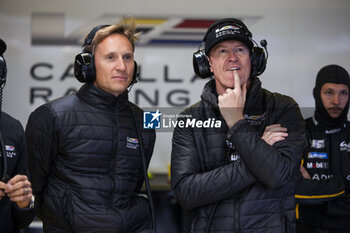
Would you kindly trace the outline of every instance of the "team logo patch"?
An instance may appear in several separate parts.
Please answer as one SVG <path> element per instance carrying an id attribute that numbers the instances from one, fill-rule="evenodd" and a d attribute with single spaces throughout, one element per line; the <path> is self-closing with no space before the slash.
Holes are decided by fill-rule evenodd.
<path id="1" fill-rule="evenodd" d="M 14 151 L 15 149 L 15 147 L 13 146 L 6 145 L 5 147 L 6 151 Z"/>
<path id="2" fill-rule="evenodd" d="M 333 177 L 333 175 L 325 174 L 314 174 L 312 178 L 310 179 L 315 180 L 325 180 L 329 179 Z"/>
<path id="3" fill-rule="evenodd" d="M 12 158 L 16 156 L 15 146 L 5 145 L 6 156 L 9 158 Z M 0 156 L 2 156 L 1 151 L 0 152 Z"/>
<path id="4" fill-rule="evenodd" d="M 239 30 L 240 28 L 236 26 L 232 25 L 226 25 L 228 26 L 224 26 L 219 29 L 216 29 L 215 32 L 217 33 L 224 30 L 230 30 L 228 29 L 235 30 Z"/>
<path id="5" fill-rule="evenodd" d="M 244 114 L 244 118 L 251 124 L 249 125 L 259 125 L 264 121 L 265 121 L 266 116 L 266 112 L 260 115 L 250 115 Z"/>
<path id="6" fill-rule="evenodd" d="M 316 169 L 314 168 L 323 169 L 328 169 L 329 167 L 329 166 L 328 162 L 308 162 L 307 164 L 307 168 L 310 169 Z"/>
<path id="7" fill-rule="evenodd" d="M 222 36 L 229 35 L 241 34 L 241 32 L 240 28 L 236 26 L 228 25 L 229 26 L 225 26 L 221 28 L 215 30 L 215 34 L 216 38 L 218 38 Z"/>
<path id="8" fill-rule="evenodd" d="M 162 113 L 159 112 L 159 108 L 156 112 L 152 111 L 145 111 L 143 117 L 143 125 L 144 129 L 160 129 L 161 127 L 161 117 Z"/>
<path id="9" fill-rule="evenodd" d="M 325 147 L 325 139 L 318 140 L 314 139 L 311 141 L 311 148 L 320 149 Z"/>
<path id="10" fill-rule="evenodd" d="M 236 160 L 240 159 L 240 155 L 236 152 L 235 152 L 231 154 L 231 156 L 230 160 L 233 161 L 238 161 Z"/>
<path id="11" fill-rule="evenodd" d="M 139 140 L 136 138 L 127 137 L 126 142 L 126 146 L 127 148 L 136 149 L 139 147 Z"/>
<path id="12" fill-rule="evenodd" d="M 340 151 L 345 151 L 350 152 L 350 143 L 347 143 L 344 141 L 340 143 Z"/>
<path id="13" fill-rule="evenodd" d="M 309 152 L 308 154 L 308 158 L 311 159 L 317 158 L 318 159 L 328 159 L 328 155 L 327 153 L 313 152 Z"/>
<path id="14" fill-rule="evenodd" d="M 341 128 L 335 128 L 337 129 L 325 130 L 326 135 L 327 134 L 335 134 L 341 131 Z"/>

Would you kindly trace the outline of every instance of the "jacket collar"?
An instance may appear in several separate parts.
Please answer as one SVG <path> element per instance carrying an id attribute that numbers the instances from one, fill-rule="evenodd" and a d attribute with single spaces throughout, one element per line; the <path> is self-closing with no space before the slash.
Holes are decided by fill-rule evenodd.
<path id="1" fill-rule="evenodd" d="M 212 79 L 206 83 L 203 90 L 201 95 L 201 99 L 206 102 L 210 105 L 215 106 L 213 107 L 218 107 L 218 95 L 216 91 L 215 79 Z"/>
<path id="2" fill-rule="evenodd" d="M 346 122 L 342 123 L 343 124 L 338 124 L 337 128 L 336 126 L 334 126 L 332 127 L 328 125 L 322 124 L 322 122 L 319 122 L 315 116 L 314 117 L 313 115 L 312 120 L 315 126 L 326 134 L 336 134 L 340 132 L 344 129 L 346 129 Z"/>
<path id="3" fill-rule="evenodd" d="M 256 77 L 254 78 L 253 78 L 249 89 L 247 93 L 246 103 L 244 109 L 244 113 L 249 115 L 260 114 L 264 113 L 266 109 L 265 99 L 263 97 L 263 91 L 261 87 L 261 83 L 259 79 Z M 216 91 L 216 87 L 214 78 L 206 83 L 201 96 L 202 100 L 206 102 L 214 107 L 218 108 L 218 95 Z"/>
<path id="4" fill-rule="evenodd" d="M 128 92 L 127 90 L 117 97 L 109 93 L 102 90 L 91 83 L 86 83 L 81 87 L 77 93 L 77 96 L 90 105 L 94 106 L 98 108 L 110 108 L 122 103 L 126 103 L 128 100 Z"/>

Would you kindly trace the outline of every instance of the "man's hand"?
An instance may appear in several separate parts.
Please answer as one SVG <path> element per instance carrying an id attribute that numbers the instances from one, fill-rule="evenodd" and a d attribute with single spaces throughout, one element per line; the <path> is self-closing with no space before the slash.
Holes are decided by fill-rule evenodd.
<path id="1" fill-rule="evenodd" d="M 6 194 L 4 190 L 5 185 L 6 187 L 6 183 L 0 181 L 0 201 Z"/>
<path id="2" fill-rule="evenodd" d="M 270 145 L 273 146 L 276 142 L 284 140 L 288 136 L 287 129 L 288 128 L 283 127 L 279 124 L 273 124 L 271 125 L 266 127 L 263 135 L 262 138 L 264 140 Z"/>
<path id="3" fill-rule="evenodd" d="M 300 171 L 302 175 L 303 178 L 306 179 L 311 179 L 311 176 L 310 175 L 305 168 L 301 165 L 300 167 Z"/>
<path id="4" fill-rule="evenodd" d="M 21 208 L 25 208 L 29 206 L 32 195 L 31 183 L 29 181 L 27 176 L 23 175 L 16 175 L 6 183 L 0 182 L 0 197 L 2 198 L 5 194 L 9 197 L 12 202 L 16 202 L 18 207 Z"/>
<path id="5" fill-rule="evenodd" d="M 218 96 L 218 104 L 220 111 L 220 112 L 229 128 L 233 126 L 236 122 L 242 119 L 244 119 L 243 114 L 244 107 L 246 100 L 247 87 L 247 83 L 243 83 L 242 87 L 240 84 L 240 79 L 238 74 L 237 71 L 234 71 L 234 89 L 227 89 L 226 92 L 221 95 Z"/>

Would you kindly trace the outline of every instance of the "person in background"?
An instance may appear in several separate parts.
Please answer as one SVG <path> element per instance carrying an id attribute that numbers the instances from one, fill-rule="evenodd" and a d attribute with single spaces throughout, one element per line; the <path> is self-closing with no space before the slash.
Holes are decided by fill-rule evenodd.
<path id="1" fill-rule="evenodd" d="M 298 203 L 297 210 L 298 215 L 297 228 L 297 233 L 346 233 L 350 232 L 350 200 L 349 196 L 350 190 L 350 123 L 347 119 L 349 104 L 349 100 L 350 80 L 348 72 L 342 67 L 338 65 L 327 65 L 318 72 L 314 89 L 313 94 L 316 106 L 314 116 L 306 119 L 306 127 L 308 142 L 309 142 L 307 150 L 303 156 L 303 162 L 300 168 L 301 180 L 297 183 L 296 194 L 296 199 Z"/>
<path id="2" fill-rule="evenodd" d="M 135 21 L 131 17 L 113 25 L 101 25 L 94 27 L 84 40 L 83 51 L 76 56 L 74 71 L 76 78 L 85 84 L 75 94 L 63 97 L 38 107 L 30 116 L 26 128 L 29 152 L 29 165 L 34 193 L 37 197 L 38 215 L 43 222 L 44 232 L 112 232 L 116 233 L 149 232 L 153 229 L 150 211 L 151 201 L 140 195 L 141 189 L 153 151 L 155 140 L 155 130 L 142 129 L 142 121 L 143 111 L 128 100 L 128 88 L 136 82 L 137 72 L 137 65 L 134 59 L 134 44 L 138 38 Z"/>
<path id="3" fill-rule="evenodd" d="M 2 101 L 3 89 L 5 85 L 7 76 L 7 66 L 3 55 L 6 50 L 6 43 L 0 38 L 0 114 L 0 172 L 1 176 L 0 185 L 0 233 L 18 233 L 22 229 L 28 226 L 32 221 L 35 215 L 34 201 L 34 197 L 29 179 L 26 138 L 25 137 L 23 128 L 20 122 L 6 113 L 2 111 Z"/>
<path id="4" fill-rule="evenodd" d="M 262 88 L 260 80 L 256 77 L 265 70 L 266 61 L 262 48 L 254 46 L 251 33 L 243 22 L 234 18 L 218 20 L 208 28 L 203 40 L 203 51 L 195 52 L 195 71 L 204 77 L 209 76 L 203 71 L 208 70 L 215 78 L 206 83 L 201 96 L 201 101 L 185 110 L 180 116 L 179 121 L 196 121 L 195 127 L 176 127 L 173 134 L 171 164 L 171 186 L 176 198 L 185 211 L 184 232 L 267 232 L 272 233 L 295 232 L 295 207 L 294 190 L 299 164 L 306 142 L 304 122 L 297 103 L 290 97 L 276 93 L 272 93 Z M 215 120 L 215 126 L 205 127 L 199 121 Z M 267 43 L 261 43 L 264 48 Z"/>

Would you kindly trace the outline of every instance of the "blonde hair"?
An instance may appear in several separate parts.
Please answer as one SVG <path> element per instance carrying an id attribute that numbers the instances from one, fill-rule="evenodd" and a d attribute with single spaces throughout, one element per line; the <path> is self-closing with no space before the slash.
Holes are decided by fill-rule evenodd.
<path id="1" fill-rule="evenodd" d="M 134 52 L 135 46 L 135 44 L 138 40 L 141 33 L 136 31 L 137 26 L 134 18 L 132 17 L 128 17 L 130 18 L 123 18 L 119 23 L 112 25 L 107 26 L 102 28 L 97 31 L 90 45 L 88 45 L 84 48 L 84 52 L 92 53 L 97 44 L 98 44 L 107 37 L 113 34 L 119 34 L 123 35 L 129 40 L 132 45 Z M 88 34 L 84 37 L 84 41 L 86 40 L 89 34 Z"/>

